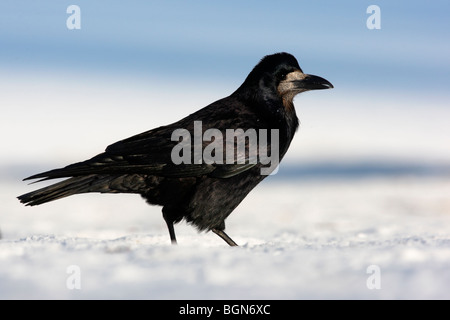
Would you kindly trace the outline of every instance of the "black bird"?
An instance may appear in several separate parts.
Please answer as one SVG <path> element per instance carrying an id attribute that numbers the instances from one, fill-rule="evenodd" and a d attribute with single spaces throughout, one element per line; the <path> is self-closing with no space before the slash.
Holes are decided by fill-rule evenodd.
<path id="1" fill-rule="evenodd" d="M 202 231 L 213 231 L 231 246 L 237 245 L 225 232 L 225 220 L 253 188 L 267 176 L 261 170 L 269 166 L 261 160 L 262 152 L 281 161 L 291 142 L 298 126 L 298 120 L 293 103 L 294 96 L 303 91 L 334 88 L 332 84 L 321 77 L 304 74 L 294 56 L 284 52 L 266 56 L 256 65 L 239 88 L 229 96 L 219 100 L 172 124 L 156 128 L 109 145 L 104 152 L 88 160 L 28 177 L 23 180 L 38 179 L 44 180 L 67 177 L 69 179 L 17 197 L 23 204 L 33 206 L 76 194 L 92 192 L 107 193 L 139 193 L 150 205 L 161 205 L 163 216 L 167 224 L 172 243 L 176 243 L 174 224 L 184 219 Z M 206 147 L 214 142 L 223 142 L 228 129 L 235 129 L 236 137 L 230 150 L 235 152 L 232 161 L 198 161 L 199 151 L 204 153 Z M 195 142 L 195 121 L 201 121 L 202 133 L 209 129 L 217 129 L 215 137 Z M 176 129 L 182 129 L 193 138 L 194 143 L 186 149 L 174 153 L 175 149 L 192 140 L 172 136 Z M 221 149 L 215 149 L 210 155 L 220 157 L 219 151 L 223 151 L 222 159 L 226 158 L 226 142 Z M 249 129 L 255 131 L 259 148 L 253 148 Z M 185 156 L 193 161 L 176 162 L 173 158 L 176 154 Z M 245 143 L 243 148 L 238 146 L 237 141 L 243 136 Z M 265 129 L 267 142 L 263 147 L 261 141 Z M 276 132 L 278 136 L 273 137 L 269 132 Z"/>

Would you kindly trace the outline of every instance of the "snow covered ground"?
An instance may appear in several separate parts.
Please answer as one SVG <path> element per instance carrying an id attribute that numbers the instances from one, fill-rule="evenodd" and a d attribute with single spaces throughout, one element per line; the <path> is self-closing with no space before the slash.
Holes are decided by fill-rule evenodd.
<path id="1" fill-rule="evenodd" d="M 158 207 L 150 207 L 136 195 L 80 195 L 33 208 L 23 207 L 14 197 L 36 187 L 10 179 L 0 182 L 0 228 L 2 232 L 0 243 L 0 299 L 7 299 L 242 299 L 423 299 L 450 299 L 450 177 L 433 177 L 391 176 L 347 179 L 284 179 L 270 177 L 253 191 L 227 220 L 227 232 L 241 247 L 231 248 L 212 233 L 198 233 L 191 227 L 182 223 L 175 227 L 180 245 L 172 246 Z"/>

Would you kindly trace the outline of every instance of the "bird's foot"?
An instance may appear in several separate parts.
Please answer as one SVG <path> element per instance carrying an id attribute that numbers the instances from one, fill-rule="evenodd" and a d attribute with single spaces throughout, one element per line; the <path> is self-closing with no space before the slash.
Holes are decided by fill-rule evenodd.
<path id="1" fill-rule="evenodd" d="M 234 242 L 223 230 L 219 230 L 214 228 L 212 229 L 211 229 L 214 233 L 221 237 L 228 245 L 233 246 L 238 246 L 236 242 Z"/>

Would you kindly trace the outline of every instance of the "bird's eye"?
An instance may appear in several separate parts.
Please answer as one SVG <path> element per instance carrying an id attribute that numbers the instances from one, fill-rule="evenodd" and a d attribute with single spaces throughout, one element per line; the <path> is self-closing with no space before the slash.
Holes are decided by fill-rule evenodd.
<path id="1" fill-rule="evenodd" d="M 279 78 L 280 76 L 280 80 L 285 80 L 287 75 L 287 73 L 285 72 L 281 72 Z"/>

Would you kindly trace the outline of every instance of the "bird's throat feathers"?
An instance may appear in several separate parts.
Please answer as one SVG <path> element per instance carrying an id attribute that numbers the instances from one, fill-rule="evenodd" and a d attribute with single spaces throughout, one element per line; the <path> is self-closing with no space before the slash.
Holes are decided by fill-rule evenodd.
<path id="1" fill-rule="evenodd" d="M 287 136 L 291 139 L 292 139 L 299 126 L 299 121 L 296 113 L 295 108 L 293 101 L 293 95 L 292 98 L 289 98 L 283 97 L 283 101 L 282 101 L 284 108 L 285 113 L 285 117 L 287 125 L 286 130 L 287 128 Z"/>
<path id="2" fill-rule="evenodd" d="M 287 95 L 283 96 L 282 101 L 282 103 L 286 112 L 287 113 L 291 114 L 292 112 L 295 116 L 295 109 L 293 101 L 295 95 L 294 94 L 292 95 Z"/>

